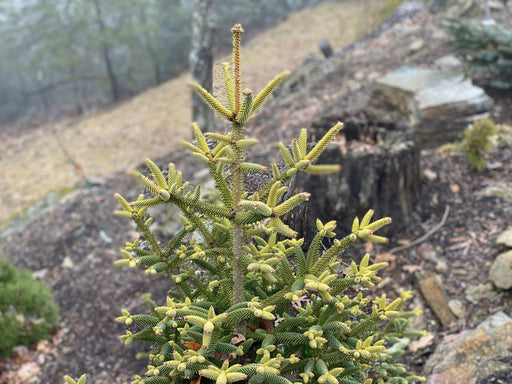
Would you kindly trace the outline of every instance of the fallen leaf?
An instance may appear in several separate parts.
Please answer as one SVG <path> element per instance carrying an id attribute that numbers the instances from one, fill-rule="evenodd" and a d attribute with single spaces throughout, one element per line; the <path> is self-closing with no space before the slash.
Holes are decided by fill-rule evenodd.
<path id="1" fill-rule="evenodd" d="M 389 265 L 388 269 L 394 269 L 396 266 L 396 259 L 397 257 L 393 254 L 384 252 L 377 255 L 376 259 L 376 263 L 385 262 L 387 262 Z"/>
<path id="2" fill-rule="evenodd" d="M 222 361 L 227 361 L 231 362 L 233 360 L 237 357 L 237 354 L 234 352 L 230 353 L 220 352 L 216 352 L 214 355 L 215 358 Z"/>
<path id="3" fill-rule="evenodd" d="M 371 253 L 373 249 L 373 243 L 369 242 L 365 242 L 363 245 L 365 252 L 366 253 Z"/>
<path id="4" fill-rule="evenodd" d="M 183 346 L 184 346 L 189 349 L 196 351 L 197 351 L 201 348 L 201 344 L 198 343 L 194 341 L 184 342 L 182 341 Z"/>
<path id="5" fill-rule="evenodd" d="M 431 345 L 435 337 L 433 334 L 429 334 L 419 338 L 418 340 L 415 340 L 410 343 L 409 350 L 411 352 L 415 352 L 428 346 Z"/>
<path id="6" fill-rule="evenodd" d="M 230 344 L 237 345 L 245 341 L 246 339 L 244 335 L 242 334 L 237 334 L 239 333 L 235 334 L 234 335 L 230 341 Z"/>
<path id="7" fill-rule="evenodd" d="M 259 322 L 259 328 L 260 328 L 264 330 L 269 334 L 270 334 L 273 332 L 274 328 L 274 321 L 272 320 L 260 319 Z"/>
<path id="8" fill-rule="evenodd" d="M 396 256 L 395 255 L 391 253 L 384 252 L 379 254 L 378 254 L 376 258 L 376 262 L 392 262 L 396 260 Z"/>
<path id="9" fill-rule="evenodd" d="M 402 269 L 407 272 L 412 273 L 422 270 L 422 267 L 418 265 L 406 265 L 402 266 Z"/>

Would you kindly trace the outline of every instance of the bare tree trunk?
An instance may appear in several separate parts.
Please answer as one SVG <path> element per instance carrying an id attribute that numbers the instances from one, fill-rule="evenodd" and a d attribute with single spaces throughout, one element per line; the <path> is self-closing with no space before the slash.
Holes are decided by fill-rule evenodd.
<path id="1" fill-rule="evenodd" d="M 96 13 L 96 20 L 99 26 L 102 39 L 102 51 L 106 69 L 110 84 L 112 101 L 116 102 L 120 100 L 120 90 L 119 83 L 114 71 L 110 56 L 110 53 L 108 45 L 105 39 L 106 33 L 106 27 L 103 21 L 102 17 L 101 10 L 98 0 L 94 0 L 94 4 Z"/>
<path id="2" fill-rule="evenodd" d="M 211 93 L 213 84 L 213 52 L 212 54 L 214 32 L 213 13 L 213 0 L 194 0 L 194 6 L 192 44 L 190 56 L 190 63 L 192 79 L 204 88 Z M 192 118 L 198 125 L 202 131 L 209 131 L 213 129 L 214 125 L 214 113 L 201 99 L 195 92 L 192 92 Z"/>
<path id="3" fill-rule="evenodd" d="M 139 11 L 140 13 L 140 18 L 143 25 L 143 33 L 144 41 L 152 67 L 153 67 L 155 85 L 161 84 L 163 80 L 161 74 L 160 67 L 158 62 L 158 58 L 156 50 L 152 42 L 151 37 L 148 31 L 147 24 L 147 20 L 146 13 L 144 7 L 141 7 Z"/>

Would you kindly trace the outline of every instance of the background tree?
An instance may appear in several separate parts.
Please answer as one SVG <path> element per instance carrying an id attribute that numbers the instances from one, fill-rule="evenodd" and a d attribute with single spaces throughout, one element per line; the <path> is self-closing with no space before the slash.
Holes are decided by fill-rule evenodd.
<path id="1" fill-rule="evenodd" d="M 213 0 L 194 0 L 194 10 L 192 22 L 192 44 L 190 54 L 190 63 L 192 79 L 212 94 L 213 82 L 213 54 L 214 32 L 213 9 Z M 211 131 L 214 127 L 214 115 L 212 110 L 205 104 L 197 93 L 192 92 L 192 120 L 197 122 L 203 131 Z"/>

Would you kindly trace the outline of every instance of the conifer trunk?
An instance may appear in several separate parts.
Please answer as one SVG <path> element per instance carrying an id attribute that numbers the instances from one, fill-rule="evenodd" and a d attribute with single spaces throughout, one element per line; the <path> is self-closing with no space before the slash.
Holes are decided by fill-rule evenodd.
<path id="1" fill-rule="evenodd" d="M 233 222 L 233 305 L 243 301 L 243 272 L 240 265 L 240 259 L 243 248 L 243 235 L 242 226 L 234 221 Z M 243 174 L 241 168 L 241 164 L 243 159 L 242 152 L 237 146 L 233 146 L 234 152 L 233 183 L 233 198 L 235 211 L 239 211 L 239 204 L 241 200 L 244 189 L 243 180 Z M 242 127 L 234 123 L 234 130 L 233 141 L 235 142 L 242 139 L 243 137 Z"/>

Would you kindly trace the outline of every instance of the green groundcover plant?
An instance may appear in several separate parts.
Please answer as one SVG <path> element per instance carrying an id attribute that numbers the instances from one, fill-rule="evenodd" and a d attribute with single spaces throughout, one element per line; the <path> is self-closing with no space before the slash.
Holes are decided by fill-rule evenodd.
<path id="1" fill-rule="evenodd" d="M 16 268 L 8 261 L 0 258 L 0 328 L 1 332 L 0 341 L 0 356 L 9 356 L 16 345 L 31 345 L 49 337 L 58 324 L 59 314 L 58 308 L 53 299 L 50 289 L 42 283 L 34 279 L 30 271 Z"/>
<path id="2" fill-rule="evenodd" d="M 463 139 L 460 145 L 460 149 L 466 156 L 470 165 L 480 171 L 486 168 L 487 162 L 484 157 L 484 154 L 490 151 L 493 143 L 492 137 L 498 132 L 492 119 L 484 119 L 475 122 L 472 124 L 465 130 Z"/>
<path id="3" fill-rule="evenodd" d="M 313 164 L 342 127 L 341 123 L 336 124 L 315 144 L 308 144 L 306 129 L 288 147 L 279 142 L 284 167 L 273 163 L 270 168 L 245 161 L 247 151 L 259 143 L 257 139 L 247 137 L 246 122 L 262 105 L 289 73 L 281 73 L 256 95 L 249 89 L 242 89 L 240 66 L 240 42 L 243 30 L 239 24 L 233 27 L 233 61 L 223 65 L 226 106 L 197 84 L 192 84 L 193 88 L 215 112 L 232 125 L 227 133 L 203 133 L 197 125 L 193 125 L 194 142 L 183 143 L 200 164 L 208 168 L 220 197 L 217 203 L 204 199 L 199 187 L 184 181 L 172 163 L 165 172 L 147 159 L 148 177 L 136 171 L 131 172 L 150 194 L 128 203 L 121 195 L 116 195 L 122 209 L 115 214 L 134 221 L 141 236 L 125 245 L 119 265 L 144 268 L 147 274 L 168 274 L 173 284 L 165 303 L 155 303 L 148 296 L 149 313 L 132 315 L 125 308 L 116 320 L 129 326 L 138 325 L 121 337 L 125 344 L 141 340 L 154 346 L 148 356 L 151 361 L 144 378 L 136 376 L 132 384 L 204 383 L 239 383 L 268 384 L 407 383 L 425 380 L 406 371 L 393 357 L 400 352 L 400 338 L 421 334 L 407 329 L 409 318 L 418 313 L 401 311 L 410 293 L 403 292 L 400 297 L 390 302 L 385 295 L 372 299 L 366 296 L 367 289 L 379 281 L 376 272 L 385 267 L 385 263 L 371 264 L 369 255 L 365 255 L 360 263 L 342 264 L 342 252 L 355 241 L 386 242 L 385 238 L 374 234 L 378 229 L 391 222 L 390 217 L 372 221 L 373 210 L 366 213 L 360 221 L 356 218 L 353 223 L 352 233 L 326 247 L 324 239 L 335 237 L 336 222 L 317 222 L 317 233 L 307 247 L 282 217 L 309 198 L 311 194 L 303 192 L 284 198 L 287 191 L 286 183 L 300 171 L 319 174 L 339 171 L 339 165 L 317 165 Z M 182 229 L 171 239 L 163 244 L 151 230 L 152 219 L 147 209 L 173 203 L 181 210 Z M 245 174 L 269 172 L 269 181 L 257 191 L 249 193 L 245 187 Z M 76 384 L 75 380 L 66 377 L 67 383 Z M 77 381 L 85 384 L 85 375 Z"/>

